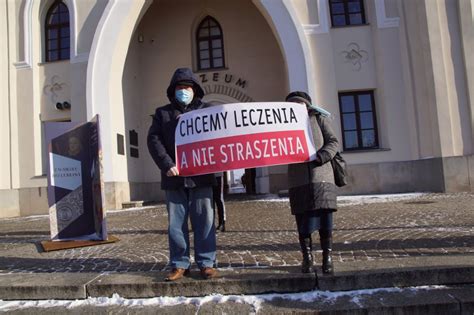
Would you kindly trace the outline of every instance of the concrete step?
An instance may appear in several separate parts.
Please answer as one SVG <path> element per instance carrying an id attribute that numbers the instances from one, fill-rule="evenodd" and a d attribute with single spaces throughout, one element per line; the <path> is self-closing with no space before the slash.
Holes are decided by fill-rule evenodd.
<path id="1" fill-rule="evenodd" d="M 377 314 L 473 314 L 474 308 L 474 285 L 451 287 L 393 288 L 330 293 L 323 291 L 315 291 L 306 294 L 303 300 L 295 299 L 294 295 L 290 300 L 283 297 L 277 297 L 260 304 L 258 314 L 283 314 L 287 313 L 298 314 Z"/>
<path id="2" fill-rule="evenodd" d="M 116 295 L 112 298 L 90 298 L 86 300 L 56 301 L 46 301 L 47 307 L 39 301 L 14 303 L 8 307 L 3 307 L 0 300 L 0 312 L 5 310 L 9 314 L 63 314 L 67 308 L 67 314 L 263 314 L 386 314 L 455 314 L 466 315 L 474 313 L 474 286 L 458 286 L 395 288 L 341 292 L 315 291 L 289 295 L 285 294 L 270 294 L 254 296 L 243 296 L 239 295 L 227 296 L 216 295 L 199 298 L 170 297 L 138 300 L 131 300 L 122 298 Z"/>
<path id="3" fill-rule="evenodd" d="M 419 286 L 426 285 L 451 285 L 474 284 L 474 266 L 435 267 L 369 270 L 352 272 L 339 272 L 334 276 L 324 276 L 320 275 L 316 278 L 314 274 L 302 274 L 298 266 L 286 267 L 228 269 L 220 270 L 220 277 L 216 279 L 204 280 L 200 278 L 198 270 L 193 270 L 190 277 L 186 277 L 176 282 L 163 282 L 166 272 L 138 272 L 101 274 L 85 273 L 45 273 L 23 274 L 3 274 L 0 278 L 0 300 L 50 299 L 84 299 L 88 297 L 110 297 L 115 293 L 124 298 L 146 298 L 160 296 L 184 296 L 193 297 L 213 294 L 234 295 L 241 295 L 275 293 L 287 293 L 320 290 L 337 292 L 364 289 Z"/>

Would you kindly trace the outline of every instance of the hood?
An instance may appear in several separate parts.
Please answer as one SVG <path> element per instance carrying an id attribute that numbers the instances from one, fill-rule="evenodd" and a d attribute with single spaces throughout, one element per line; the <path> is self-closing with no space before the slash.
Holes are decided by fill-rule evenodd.
<path id="1" fill-rule="evenodd" d="M 189 68 L 178 68 L 174 73 L 172 77 L 168 88 L 167 89 L 167 95 L 170 101 L 174 103 L 175 97 L 175 87 L 179 81 L 191 81 L 194 83 L 193 87 L 194 93 L 194 97 L 193 102 L 197 99 L 202 99 L 204 92 L 197 78 Z"/>

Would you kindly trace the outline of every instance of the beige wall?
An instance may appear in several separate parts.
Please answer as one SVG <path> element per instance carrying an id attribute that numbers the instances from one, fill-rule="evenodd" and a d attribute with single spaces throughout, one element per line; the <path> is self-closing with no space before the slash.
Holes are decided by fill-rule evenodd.
<path id="1" fill-rule="evenodd" d="M 87 120 L 86 87 L 87 71 L 88 59 L 96 29 L 101 17 L 108 2 L 107 0 L 96 0 L 76 1 L 76 9 L 75 13 L 76 27 L 76 53 L 76 58 L 71 60 L 70 71 L 70 77 L 71 89 L 70 94 L 72 102 L 71 115 L 71 120 L 81 122 Z"/>
<path id="2" fill-rule="evenodd" d="M 467 87 L 469 116 L 471 129 L 471 136 L 474 143 L 474 60 L 472 57 L 472 53 L 474 50 L 474 1 L 470 0 L 462 0 L 458 2 L 458 10 L 460 18 L 460 26 L 462 41 L 462 59 L 466 68 L 466 83 Z"/>
<path id="3" fill-rule="evenodd" d="M 71 121 L 82 122 L 87 121 L 86 89 L 87 71 L 87 62 L 81 62 L 79 63 L 70 64 L 69 67 L 70 76 L 69 79 L 70 87 L 71 109 L 70 111 Z"/>
<path id="4" fill-rule="evenodd" d="M 312 34 L 308 36 L 312 52 L 316 80 L 319 87 L 316 97 L 316 103 L 321 104 L 333 114 L 333 125 L 338 136 L 342 140 L 338 96 L 338 92 L 365 90 L 374 90 L 376 115 L 379 134 L 379 144 L 382 149 L 368 152 L 346 153 L 347 160 L 352 164 L 358 164 L 379 161 L 401 161 L 419 158 L 416 149 L 416 143 L 411 140 L 410 134 L 416 130 L 411 117 L 411 109 L 405 98 L 405 87 L 403 83 L 403 73 L 400 65 L 402 61 L 402 52 L 400 46 L 400 40 L 403 35 L 398 28 L 378 28 L 375 6 L 370 2 L 365 2 L 366 17 L 369 24 L 364 26 L 336 28 L 330 28 L 328 33 Z M 357 62 L 352 62 L 345 56 L 352 50 L 359 52 L 363 58 Z M 386 11 L 387 16 L 397 17 L 398 12 L 394 3 L 390 1 L 390 8 Z"/>
<path id="5" fill-rule="evenodd" d="M 46 182 L 44 162 L 44 150 L 42 138 L 42 121 L 71 120 L 71 112 L 75 114 L 73 120 L 82 121 L 86 120 L 86 90 L 87 53 L 90 49 L 95 28 L 106 4 L 105 0 L 75 2 L 66 0 L 72 16 L 71 25 L 72 38 L 78 37 L 77 53 L 86 53 L 80 59 L 72 47 L 70 61 L 44 63 L 42 39 L 44 15 L 51 1 L 34 1 L 17 0 L 1 2 L 0 7 L 0 30 L 1 42 L 10 44 L 0 52 L 0 96 L 2 103 L 0 110 L 0 129 L 4 151 L 0 158 L 0 189 L 10 189 L 2 191 L 2 203 L 5 216 L 47 213 L 46 190 Z M 60 101 L 69 101 L 73 106 L 72 111 L 59 111 L 54 108 L 56 99 Z M 53 89 L 57 96 L 53 97 L 51 88 L 54 84 L 60 89 Z M 24 14 L 31 11 L 31 15 Z"/>
<path id="6" fill-rule="evenodd" d="M 403 65 L 405 88 L 407 97 L 413 97 L 407 101 L 413 104 L 413 109 L 416 128 L 416 135 L 418 146 L 419 158 L 427 158 L 435 156 L 439 156 L 440 152 L 436 149 L 437 135 L 433 132 L 437 127 L 433 121 L 435 115 L 428 99 L 428 83 L 425 64 L 426 60 L 423 51 L 428 49 L 426 41 L 426 23 L 421 14 L 422 10 L 421 6 L 421 2 L 401 2 L 402 13 L 401 18 L 401 29 L 403 33 L 402 46 L 407 49 Z"/>
<path id="7" fill-rule="evenodd" d="M 373 50 L 375 70 L 374 76 L 376 81 L 375 96 L 375 102 L 379 139 L 379 145 L 382 151 L 374 152 L 371 156 L 367 154 L 358 155 L 358 162 L 371 161 L 383 162 L 394 161 L 402 161 L 418 159 L 416 138 L 410 136 L 416 132 L 416 128 L 413 123 L 412 105 L 407 101 L 405 87 L 403 83 L 403 72 L 400 65 L 404 63 L 401 45 L 402 33 L 400 27 L 381 28 L 375 23 L 376 17 L 374 16 L 375 8 L 369 4 L 370 13 L 372 12 L 371 18 L 373 22 L 370 27 L 373 41 Z M 394 1 L 387 1 L 386 0 L 386 17 L 399 18 Z M 388 2 L 393 5 L 387 5 Z"/>
<path id="8" fill-rule="evenodd" d="M 350 165 L 372 163 L 409 161 L 432 157 L 465 155 L 472 153 L 473 139 L 472 134 L 472 107 L 464 77 L 470 77 L 468 56 L 464 53 L 463 47 L 471 45 L 473 16 L 472 1 L 436 1 L 436 5 L 429 1 L 405 1 L 385 0 L 385 18 L 401 18 L 400 27 L 379 27 L 374 2 L 365 1 L 368 26 L 330 28 L 328 33 L 318 32 L 308 35 L 313 58 L 315 76 L 318 85 L 316 101 L 334 114 L 333 124 L 339 137 L 341 128 L 337 92 L 373 89 L 375 93 L 375 107 L 379 132 L 380 150 L 344 154 Z M 359 49 L 368 56 L 366 61 L 355 67 L 345 61 L 341 53 L 351 48 Z M 307 3 L 301 0 L 297 11 L 303 24 L 318 20 L 306 14 Z M 464 12 L 464 32 L 460 32 L 458 10 Z"/>
<path id="9" fill-rule="evenodd" d="M 359 171 L 381 163 L 396 168 L 408 161 L 429 160 L 456 156 L 468 156 L 474 154 L 474 62 L 472 56 L 474 45 L 474 2 L 470 0 L 402 0 L 364 1 L 369 26 L 324 29 L 323 21 L 330 15 L 322 16 L 319 7 L 327 1 L 305 0 L 284 1 L 265 2 L 267 10 L 273 5 L 294 10 L 296 23 L 306 29 L 308 25 L 318 30 L 304 36 L 302 45 L 310 49 L 309 77 L 314 79 L 314 100 L 333 113 L 333 125 L 340 138 L 341 127 L 337 92 L 374 89 L 375 102 L 381 150 L 344 154 L 350 165 L 360 165 Z M 280 101 L 287 94 L 289 86 L 287 64 L 278 42 L 284 42 L 274 36 L 275 25 L 269 26 L 273 17 L 264 18 L 252 0 L 227 1 L 217 0 L 188 1 L 184 12 L 180 2 L 169 0 L 136 0 L 132 3 L 117 2 L 116 6 L 128 7 L 127 18 L 117 24 L 119 31 L 114 53 L 110 56 L 112 79 L 108 82 L 98 82 L 93 88 L 110 90 L 110 101 L 102 119 L 108 118 L 110 123 L 102 132 L 111 144 L 107 149 L 114 174 L 110 176 L 108 203 L 116 208 L 128 198 L 145 198 L 159 186 L 159 172 L 149 156 L 146 144 L 146 135 L 155 107 L 168 103 L 165 92 L 174 69 L 185 65 L 195 69 L 194 32 L 197 24 L 208 14 L 220 21 L 224 34 L 226 69 L 199 73 L 209 80 L 203 84 L 209 93 L 218 85 L 235 89 L 245 100 L 266 101 Z M 97 35 L 96 30 L 109 1 L 105 0 L 65 0 L 72 14 L 73 42 L 70 61 L 44 63 L 42 51 L 42 19 L 51 0 L 43 1 L 9 0 L 0 3 L 0 41 L 9 47 L 0 51 L 0 137 L 4 149 L 0 159 L 0 202 L 3 206 L 0 217 L 46 212 L 44 167 L 41 128 L 41 122 L 61 120 L 85 121 L 87 117 L 87 84 L 89 53 Z M 287 170 L 283 165 L 260 170 L 262 176 L 272 177 L 269 188 L 276 191 Z M 366 60 L 355 66 L 344 59 L 344 52 L 355 47 L 367 54 Z M 130 158 L 129 133 L 132 128 L 139 134 L 139 159 Z M 379 26 L 377 6 L 384 4 L 385 18 L 400 18 L 399 25 L 390 27 Z M 58 83 L 57 101 L 71 101 L 72 111 L 56 111 L 50 87 Z M 116 133 L 124 134 L 126 156 L 117 155 Z M 444 169 L 443 179 L 455 183 L 457 169 L 450 166 Z M 392 183 L 380 185 L 380 191 L 398 186 Z M 246 87 L 235 85 L 237 79 L 246 80 Z M 226 75 L 234 77 L 231 83 L 222 82 Z M 219 98 L 219 92 L 210 94 L 210 98 Z M 362 192 L 365 184 L 352 191 Z M 472 171 L 472 157 L 467 163 Z M 287 57 L 292 58 L 291 51 L 286 51 Z M 140 34 L 145 41 L 137 42 Z M 233 100 L 228 95 L 220 99 Z M 31 16 L 24 15 L 31 8 Z"/>
<path id="10" fill-rule="evenodd" d="M 10 140 L 10 126 L 9 87 L 9 74 L 10 70 L 9 65 L 10 62 L 9 57 L 9 49 L 0 49 L 0 142 L 2 145 L 2 153 L 0 156 L 0 189 L 10 189 L 11 187 Z M 9 43 L 8 21 L 7 10 L 7 3 L 3 1 L 0 5 L 0 43 Z"/>
<path id="11" fill-rule="evenodd" d="M 77 38 L 77 42 L 76 46 L 77 54 L 88 54 L 91 48 L 95 31 L 104 10 L 109 0 L 80 0 L 78 1 L 76 0 L 76 18 L 77 32 L 76 36 Z"/>
<path id="12" fill-rule="evenodd" d="M 136 34 L 131 41 L 124 70 L 122 83 L 123 85 L 123 96 L 125 123 L 125 130 L 119 132 L 125 137 L 125 154 L 127 161 L 128 177 L 129 181 L 134 181 L 138 182 L 144 180 L 144 175 L 146 171 L 142 164 L 148 155 L 145 135 L 146 137 L 147 129 L 151 121 L 150 113 L 143 112 L 143 71 L 145 70 L 141 63 L 141 52 L 140 47 L 141 43 L 138 43 Z M 139 158 L 132 158 L 130 155 L 130 140 L 129 133 L 132 129 L 136 131 L 139 137 L 138 142 Z M 116 149 L 112 154 L 117 154 Z"/>
<path id="13" fill-rule="evenodd" d="M 19 117 L 29 116 L 31 128 L 22 128 L 20 138 L 34 140 L 34 145 L 23 145 L 19 152 L 20 156 L 35 157 L 35 164 L 32 169 L 24 170 L 23 182 L 28 181 L 31 177 L 43 174 L 43 148 L 41 144 L 41 121 L 60 121 L 67 120 L 86 121 L 86 96 L 87 56 L 92 44 L 92 40 L 100 17 L 107 3 L 105 0 L 89 0 L 80 2 L 66 1 L 71 15 L 71 37 L 73 41 L 71 45 L 71 59 L 67 61 L 50 62 L 44 63 L 43 42 L 43 20 L 51 1 L 34 2 L 32 6 L 31 31 L 32 58 L 33 62 L 30 69 L 18 70 L 18 92 L 15 96 L 18 104 Z M 55 102 L 70 102 L 73 109 L 60 111 L 55 108 Z M 17 7 L 25 8 L 25 1 L 18 3 Z M 24 13 L 18 9 L 16 13 L 22 18 Z M 18 40 L 22 41 L 25 37 L 20 33 Z M 29 152 L 25 147 L 33 148 L 33 152 Z M 39 184 L 45 184 L 44 180 Z M 30 115 L 25 115 L 28 111 Z"/>
<path id="14" fill-rule="evenodd" d="M 17 120 L 12 120 L 13 128 L 17 128 L 18 132 L 18 138 L 22 140 L 12 158 L 19 162 L 19 188 L 28 187 L 35 187 L 46 186 L 46 178 L 44 175 L 43 159 L 44 149 L 42 145 L 42 124 L 41 126 L 42 107 L 41 100 L 43 91 L 42 82 L 44 80 L 43 75 L 40 71 L 42 59 L 42 31 L 41 18 L 31 19 L 31 57 L 32 65 L 28 68 L 18 69 L 16 75 L 16 90 L 14 96 L 16 102 Z M 43 8 L 40 2 L 34 2 L 32 6 L 32 15 L 41 17 Z"/>
<path id="15" fill-rule="evenodd" d="M 8 22 L 10 23 L 9 27 L 18 30 L 18 36 L 13 43 L 11 44 L 15 46 L 15 55 L 11 56 L 13 62 L 23 60 L 25 55 L 24 31 L 24 13 L 23 15 L 25 5 L 25 1 L 21 0 L 16 0 L 14 1 L 9 1 L 8 5 L 14 14 L 11 16 L 16 18 Z"/>
<path id="16" fill-rule="evenodd" d="M 459 19 L 455 1 L 438 1 L 434 4 L 426 1 L 427 20 L 430 49 L 424 53 L 431 53 L 430 78 L 432 75 L 432 98 L 437 111 L 437 120 L 440 136 L 440 149 L 442 156 L 455 156 L 472 152 L 472 143 L 471 132 L 468 119 L 464 65 L 462 61 L 459 31 Z"/>
<path id="17" fill-rule="evenodd" d="M 31 67 L 16 69 L 13 78 L 15 90 L 11 101 L 16 107 L 18 120 L 12 119 L 14 129 L 18 127 L 18 138 L 22 140 L 17 152 L 14 152 L 14 159 L 18 161 L 19 187 L 30 187 L 45 186 L 46 182 L 44 166 L 44 149 L 42 139 L 42 121 L 60 121 L 64 120 L 85 121 L 86 117 L 86 89 L 87 54 L 91 46 L 95 28 L 107 2 L 103 0 L 76 2 L 75 7 L 72 1 L 66 1 L 71 15 L 71 38 L 77 38 L 77 51 L 73 50 L 76 45 L 73 40 L 70 61 L 44 62 L 43 43 L 43 20 L 51 1 L 33 2 L 31 9 L 31 42 L 32 62 Z M 24 14 L 23 10 L 27 10 L 25 1 L 17 1 L 12 21 L 23 21 Z M 68 101 L 72 106 L 72 110 L 65 110 L 59 111 L 54 107 L 57 101 L 61 102 Z M 24 33 L 17 33 L 15 40 L 20 42 L 24 41 Z M 15 55 L 21 60 L 25 57 L 15 51 Z M 84 53 L 86 57 L 77 57 Z"/>
<path id="18" fill-rule="evenodd" d="M 398 5 L 399 0 L 384 0 L 386 16 L 390 18 L 393 17 L 399 17 L 400 15 Z"/>
<path id="19" fill-rule="evenodd" d="M 293 5 L 297 13 L 299 21 L 303 24 L 319 24 L 319 14 L 318 9 L 317 0 L 293 0 Z"/>
<path id="20" fill-rule="evenodd" d="M 410 74 L 414 99 L 420 151 L 420 158 L 427 157 L 452 156 L 469 154 L 473 151 L 472 122 L 469 118 L 470 108 L 466 86 L 466 70 L 462 54 L 462 46 L 459 31 L 459 18 L 455 1 L 419 2 L 402 2 L 402 7 L 404 14 L 407 45 L 409 51 L 408 60 Z"/>

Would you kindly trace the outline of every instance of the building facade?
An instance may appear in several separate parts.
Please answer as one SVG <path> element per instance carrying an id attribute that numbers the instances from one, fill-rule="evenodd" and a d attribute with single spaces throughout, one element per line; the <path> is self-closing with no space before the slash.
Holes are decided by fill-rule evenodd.
<path id="1" fill-rule="evenodd" d="M 333 126 L 341 142 L 341 151 L 349 165 L 350 185 L 340 191 L 344 194 L 408 192 L 413 191 L 474 191 L 474 23 L 474 0 L 97 0 L 8 0 L 0 2 L 0 132 L 2 151 L 0 158 L 0 218 L 48 213 L 46 192 L 47 148 L 44 142 L 43 123 L 54 121 L 82 122 L 100 114 L 107 208 L 120 209 L 123 203 L 133 200 L 162 200 L 165 194 L 160 189 L 160 175 L 146 149 L 146 136 L 155 107 L 167 104 L 166 89 L 176 67 L 191 67 L 199 77 L 206 93 L 205 101 L 218 104 L 235 102 L 282 101 L 290 90 L 308 91 L 314 101 L 332 113 Z M 286 165 L 253 170 L 252 185 L 256 193 L 275 193 L 286 188 Z"/>

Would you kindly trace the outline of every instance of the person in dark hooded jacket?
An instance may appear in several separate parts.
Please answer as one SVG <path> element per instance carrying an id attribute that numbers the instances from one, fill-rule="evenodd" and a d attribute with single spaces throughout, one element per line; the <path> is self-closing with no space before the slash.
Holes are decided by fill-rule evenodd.
<path id="1" fill-rule="evenodd" d="M 175 281 L 188 274 L 191 266 L 188 221 L 190 216 L 194 234 L 195 261 L 200 269 L 203 278 L 212 278 L 217 276 L 217 271 L 214 267 L 216 255 L 216 242 L 213 207 L 213 194 L 212 187 L 215 183 L 215 178 L 213 174 L 185 177 L 180 176 L 175 162 L 175 131 L 180 115 L 186 112 L 207 107 L 201 100 L 205 94 L 197 79 L 189 68 L 178 68 L 171 79 L 167 92 L 170 104 L 157 108 L 153 117 L 153 121 L 148 133 L 147 143 L 150 154 L 161 171 L 161 188 L 165 191 L 169 225 L 168 230 L 171 272 L 166 276 L 165 281 Z"/>

